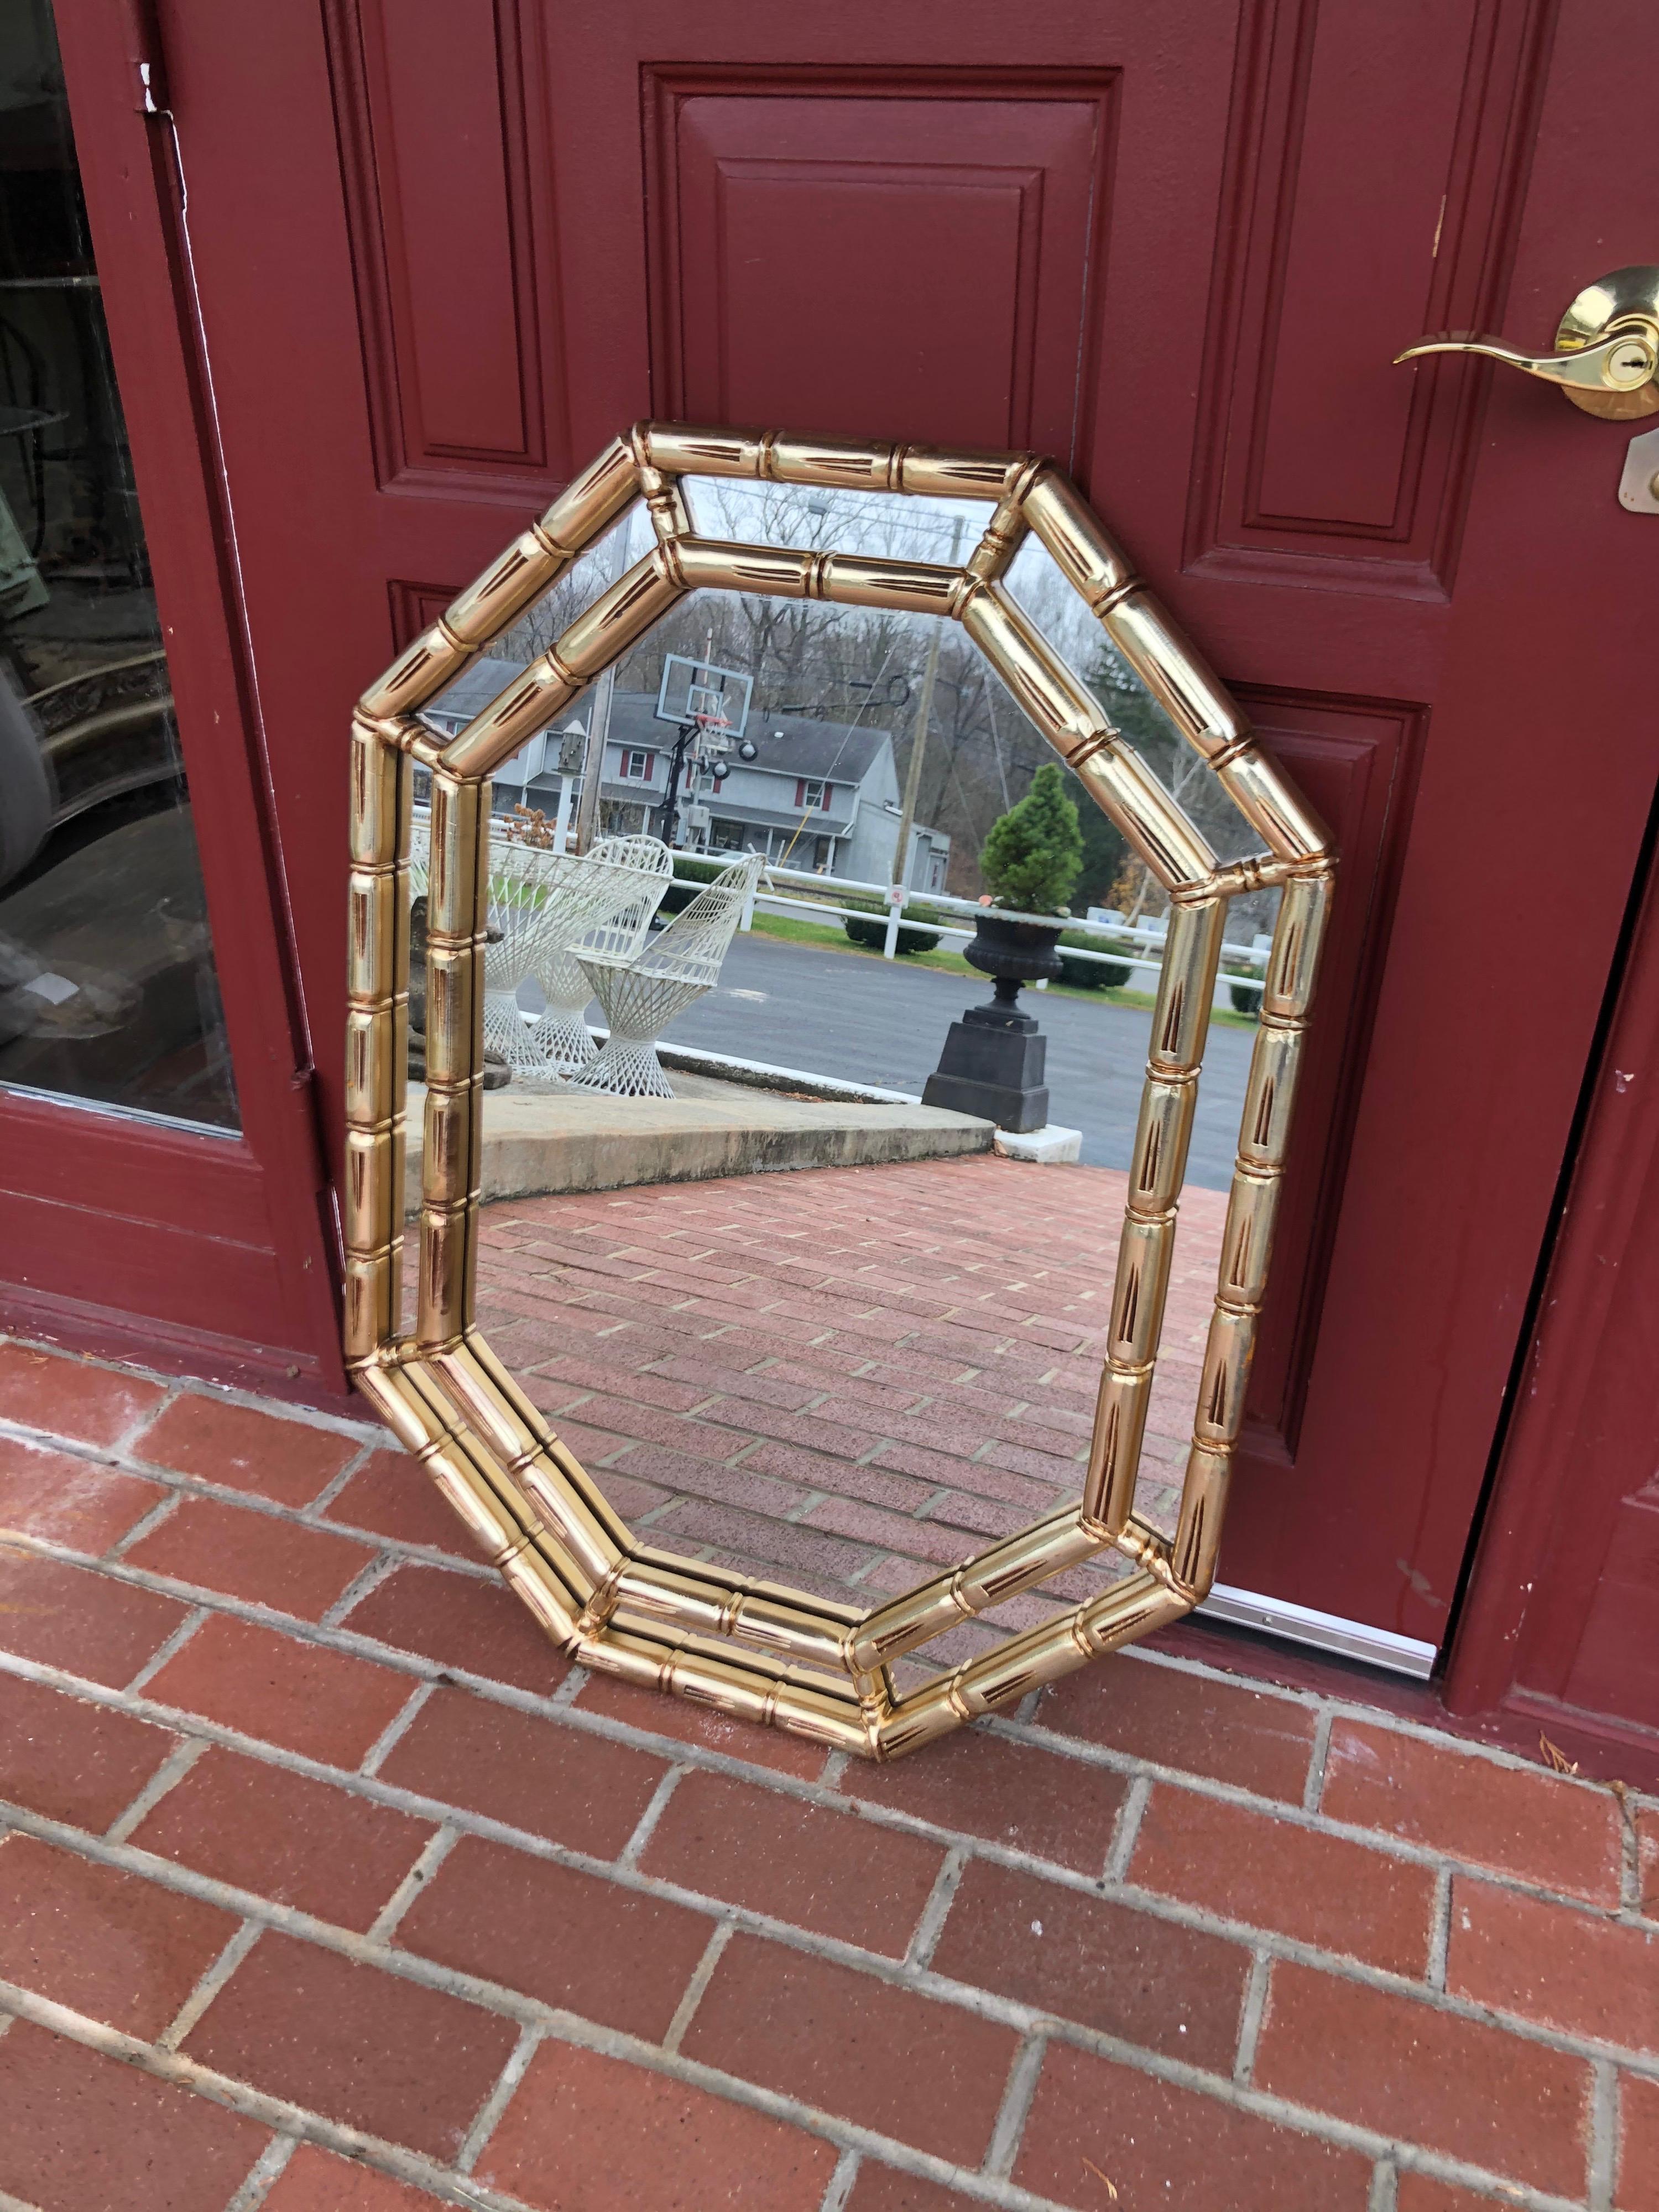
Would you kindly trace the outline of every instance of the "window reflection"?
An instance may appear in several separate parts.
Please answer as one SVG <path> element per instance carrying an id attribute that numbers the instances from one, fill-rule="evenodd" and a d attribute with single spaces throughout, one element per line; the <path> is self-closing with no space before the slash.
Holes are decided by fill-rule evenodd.
<path id="1" fill-rule="evenodd" d="M 52 21 L 44 0 L 0 0 L 0 1082 L 226 1128 L 239 1123 L 192 820 L 139 509 L 82 196 Z"/>

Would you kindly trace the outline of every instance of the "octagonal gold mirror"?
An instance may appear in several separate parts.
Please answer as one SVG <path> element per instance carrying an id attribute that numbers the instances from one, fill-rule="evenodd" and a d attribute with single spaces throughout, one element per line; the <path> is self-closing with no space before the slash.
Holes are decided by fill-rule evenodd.
<path id="1" fill-rule="evenodd" d="M 354 1378 L 556 1645 L 589 1667 L 875 1759 L 907 1752 L 1188 1612 L 1210 1589 L 1285 1166 L 1291 1113 L 1335 866 L 1326 835 L 1062 471 L 1042 458 L 645 423 L 616 441 L 364 695 L 353 725 L 346 1172 L 346 1352 Z M 684 626 L 694 593 L 758 611 L 857 610 L 857 620 L 958 624 L 1013 703 L 1116 828 L 1165 904 L 1166 920 L 1094 1423 L 1079 1498 L 912 1589 L 865 1608 L 656 1548 L 634 1534 L 482 1335 L 476 1316 L 492 900 L 491 780 L 651 634 Z M 1199 1085 L 1230 906 L 1274 895 L 1214 1292 L 1180 1495 L 1162 1528 L 1138 1508 L 1136 1492 Z M 941 1636 L 1103 1553 L 1117 1561 L 1116 1578 L 989 1650 L 914 1681 L 896 1671 Z M 1189 766 L 1161 780 L 1061 649 L 1082 626 L 1145 688 Z M 412 830 L 419 883 L 424 1062 L 416 1285 L 405 1292 L 405 1105 L 410 1023 Z M 485 653 L 507 635 L 536 648 L 494 690 Z M 1243 850 L 1225 858 L 1198 793 L 1246 826 Z M 1046 599 L 1014 589 L 1023 554 L 1042 560 L 1054 587 Z M 470 671 L 486 694 L 445 720 L 433 702 L 464 699 Z M 521 894 L 538 910 L 552 894 L 543 883 Z M 780 517 L 809 541 L 778 543 Z"/>

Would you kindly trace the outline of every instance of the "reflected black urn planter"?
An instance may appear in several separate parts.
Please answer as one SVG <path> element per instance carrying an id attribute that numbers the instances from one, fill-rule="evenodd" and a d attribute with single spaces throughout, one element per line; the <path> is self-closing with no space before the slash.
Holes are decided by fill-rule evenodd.
<path id="1" fill-rule="evenodd" d="M 938 1067 L 924 1085 L 923 1103 L 981 1116 L 1012 1133 L 1024 1133 L 1046 1126 L 1048 1117 L 1048 1092 L 1044 1080 L 1046 1042 L 1035 1019 L 1017 1003 L 1022 984 L 1056 976 L 1062 971 L 1058 946 L 1064 923 L 1007 916 L 987 908 L 975 918 L 975 934 L 963 954 L 969 963 L 995 980 L 993 1000 L 974 1006 L 951 1024 Z"/>

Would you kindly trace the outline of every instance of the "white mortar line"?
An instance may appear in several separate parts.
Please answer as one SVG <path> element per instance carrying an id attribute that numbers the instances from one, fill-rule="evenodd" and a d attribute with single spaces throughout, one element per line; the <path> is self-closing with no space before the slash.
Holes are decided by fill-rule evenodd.
<path id="1" fill-rule="evenodd" d="M 250 1917 L 234 1931 L 214 1961 L 199 1979 L 175 2015 L 155 2040 L 159 2050 L 174 2051 L 202 2016 L 219 1992 L 265 1931 L 264 1922 Z"/>
<path id="2" fill-rule="evenodd" d="M 386 1445 L 365 1443 L 325 1485 L 308 1504 L 297 1510 L 301 1517 L 309 1521 L 321 1516 L 344 1489 L 377 1449 L 386 1449 Z M 401 1450 L 395 1439 L 388 1438 L 389 1447 L 395 1450 Z M 411 1462 L 412 1469 L 417 1463 Z"/>
<path id="3" fill-rule="evenodd" d="M 340 1626 L 351 1610 L 377 1586 L 399 1570 L 404 1563 L 392 1554 L 381 1553 L 371 1558 L 319 1617 L 319 1626 L 330 1629 Z"/>
<path id="4" fill-rule="evenodd" d="M 1590 2113 L 1588 2200 L 1589 2212 L 1610 2212 L 1614 2201 L 1615 2171 L 1619 2153 L 1618 2130 L 1618 2080 L 1614 2064 L 1605 2060 L 1593 2062 Z M 1627 2176 L 1626 2180 L 1634 2185 L 1635 2178 Z"/>
<path id="5" fill-rule="evenodd" d="M 734 1931 L 735 1923 L 725 1918 L 716 1924 L 680 1999 L 661 2043 L 666 2053 L 678 2054 L 720 1959 Z"/>
<path id="6" fill-rule="evenodd" d="M 1307 1815 L 1286 1803 L 1174 1769 L 1004 1722 L 991 1723 L 991 1732 L 1017 1741 L 1033 1741 L 1080 1764 L 1160 1779 L 1207 1797 L 1264 1813 L 1290 1826 L 1337 1836 L 1408 1863 L 1441 1869 L 1449 1856 L 1354 1824 Z M 557 1713 L 560 1723 L 692 1765 L 728 1774 L 753 1786 L 819 1804 L 887 1826 L 952 1841 L 963 1840 L 915 1816 L 868 1804 L 774 1770 L 753 1768 L 732 1755 L 652 1736 L 649 1731 L 585 1711 L 578 1704 Z M 428 1691 L 442 1676 L 461 1681 L 483 1699 L 544 1717 L 554 1711 L 551 1700 L 361 1638 L 273 1617 L 262 1609 L 221 1601 L 218 1609 L 275 1627 L 295 1639 L 373 1658 L 389 1671 L 404 1673 Z M 198 1717 L 94 1683 L 40 1663 L 0 1653 L 0 1667 L 47 1683 L 88 1702 L 122 1705 L 167 1728 L 207 1737 L 280 1765 L 299 1758 Z M 1063 1885 L 1097 1890 L 1098 1884 L 1071 1869 L 982 1839 L 971 1839 L 975 1852 Z M 1156 1893 L 1134 1892 L 1153 1916 L 1224 1930 L 1253 1942 L 1260 1932 L 1247 1923 L 1225 1921 Z M 1423 1986 L 1282 1940 L 1285 1956 L 1302 1951 L 1341 1972 L 1421 1995 Z M 1579 1911 L 1599 1909 L 1495 1869 L 1468 1869 L 1498 1887 Z M 414 1715 L 407 1707 L 368 1757 L 377 1764 Z M 143 1586 L 159 1585 L 159 1579 L 128 1568 L 118 1577 Z M 313 1761 L 312 1769 L 331 1779 L 338 1771 Z M 146 1678 L 161 1664 L 165 1649 L 143 1671 Z M 62 1548 L 35 1544 L 45 1555 L 58 1556 Z M 573 1695 L 568 1677 L 554 1696 Z"/>
<path id="7" fill-rule="evenodd" d="M 435 1680 L 428 1680 L 416 1682 L 409 1698 L 366 1753 L 357 1770 L 362 1776 L 371 1778 L 376 1775 L 380 1765 L 411 1724 L 436 1687 Z"/>
<path id="8" fill-rule="evenodd" d="M 311 1504 L 295 1508 L 258 1492 L 136 1459 L 125 1452 L 55 1437 L 0 1419 L 0 1438 L 15 1442 L 30 1449 L 56 1452 L 95 1467 L 126 1474 L 172 1492 L 179 1499 L 197 1498 L 227 1504 L 295 1525 L 347 1534 L 400 1556 L 483 1578 L 495 1579 L 495 1571 L 485 1563 L 432 1546 L 415 1543 L 348 1522 L 320 1518 L 324 1508 L 376 1449 L 386 1449 L 401 1453 L 401 1448 L 389 1434 L 356 1454 Z M 93 1559 L 116 1559 L 137 1534 L 131 1530 L 102 1555 L 86 1554 L 41 1539 L 28 1540 L 44 1549 L 81 1561 Z M 410 1480 L 428 1480 L 416 1471 Z"/>
<path id="9" fill-rule="evenodd" d="M 228 2205 L 224 2212 L 255 2212 L 264 2204 L 271 2187 L 290 2160 L 298 2145 L 296 2137 L 278 2136 L 267 2145 Z"/>
<path id="10" fill-rule="evenodd" d="M 981 2169 L 989 2179 L 1010 2180 L 1032 2102 L 1047 2045 L 1041 2032 L 1028 2033 L 1017 2048 Z"/>
<path id="11" fill-rule="evenodd" d="M 367 1932 L 370 1942 L 389 1943 L 400 1921 L 459 1840 L 461 1831 L 446 1823 L 429 1838 L 412 1866 L 374 1920 Z"/>
<path id="12" fill-rule="evenodd" d="M 1241 2008 L 1237 2047 L 1231 2078 L 1237 2087 L 1247 2088 L 1252 2085 L 1257 2046 L 1266 2007 L 1270 1972 L 1270 1954 L 1261 1948 L 1253 1958 Z"/>
<path id="13" fill-rule="evenodd" d="M 1102 1887 L 1116 1887 L 1124 1882 L 1139 1833 L 1142 1820 L 1153 1788 L 1151 1778 L 1143 1773 L 1132 1778 L 1119 1811 L 1100 1880 Z"/>
<path id="14" fill-rule="evenodd" d="M 659 1780 L 633 1831 L 617 1856 L 617 1865 L 631 1870 L 636 1869 L 641 1855 L 682 1777 L 690 1770 L 685 1763 L 675 1763 Z"/>
<path id="15" fill-rule="evenodd" d="M 468 2174 L 493 2134 L 525 2075 L 538 2045 L 543 2040 L 543 2031 L 536 2025 L 525 2026 L 501 2073 L 465 2136 L 453 2162 L 458 2172 Z"/>
<path id="16" fill-rule="evenodd" d="M 1559 1773 L 1505 1747 L 1455 1734 L 1449 1728 L 1419 1721 L 1331 1692 L 1317 1692 L 1231 1673 L 1212 1662 L 1137 1644 L 1125 1647 L 1115 1656 L 1126 1662 L 1162 1667 L 1280 1702 L 1298 1705 L 1315 1712 L 1407 1737 L 1445 1751 L 1496 1765 L 1606 1801 L 1609 1795 L 1606 1785 L 1584 1778 Z M 1633 1802 L 1653 1805 L 1659 1800 L 1631 1792 Z"/>
<path id="17" fill-rule="evenodd" d="M 240 1406 L 273 1418 L 344 1435 L 390 1439 L 391 1449 L 402 1449 L 382 1426 L 368 1417 L 360 1419 L 335 1415 L 296 1401 L 277 1400 L 240 1387 L 176 1375 L 131 1360 L 65 1352 L 63 1347 L 15 1334 L 0 1335 L 0 1342 L 11 1342 L 70 1365 L 84 1366 L 154 1382 L 166 1393 L 161 1404 L 149 1410 L 138 1425 L 142 1430 L 177 1398 L 187 1396 Z"/>
<path id="18" fill-rule="evenodd" d="M 858 2175 L 860 2161 L 860 2154 L 856 2151 L 849 2149 L 843 2152 L 836 2165 L 817 2209 L 817 2212 L 844 2212 Z"/>
<path id="19" fill-rule="evenodd" d="M 153 1378 L 162 1384 L 163 1395 L 159 1401 L 137 1416 L 113 1441 L 112 1449 L 125 1451 L 155 1421 L 161 1418 L 181 1396 L 187 1395 L 179 1378 L 164 1378 L 157 1376 Z M 96 1364 L 119 1374 L 123 1370 L 104 1362 L 97 1362 L 75 1356 L 76 1364 Z"/>
<path id="20" fill-rule="evenodd" d="M 210 1748 L 204 1740 L 194 1739 L 180 1743 L 165 1759 L 132 1801 L 104 1832 L 106 1841 L 124 1844 L 149 1813 Z"/>
<path id="21" fill-rule="evenodd" d="M 1425 1978 L 1430 1989 L 1444 1994 L 1446 1984 L 1453 1890 L 1452 1869 L 1443 1866 L 1436 1874 L 1430 1918 L 1428 1956 Z"/>
<path id="22" fill-rule="evenodd" d="M 1320 1712 L 1316 1723 L 1309 1771 L 1304 1787 L 1302 1808 L 1310 1814 L 1317 1813 L 1323 1791 L 1332 1726 L 1332 1715 L 1328 1711 Z"/>
<path id="23" fill-rule="evenodd" d="M 304 1773 L 426 1821 L 508 1844 L 528 1855 L 609 1880 L 617 1887 L 737 1921 L 743 1927 L 794 1948 L 872 1972 L 878 1978 L 918 1989 L 992 2018 L 1024 2025 L 1028 2008 L 851 1944 L 588 1854 L 538 1834 L 288 1753 L 270 1757 L 270 1747 L 215 1726 L 210 1737 L 288 1771 Z M 260 1916 L 291 1932 L 337 1946 L 361 1940 L 327 1923 L 127 1844 L 118 1846 L 18 1807 L 4 1814 L 12 1826 L 87 1857 L 143 1874 L 161 1884 L 240 1913 Z M 1245 1929 L 1243 1938 L 1345 1978 L 1421 1996 L 1421 1985 L 1332 1958 L 1309 1947 Z M 1158 1910 L 1165 1901 L 1157 1900 L 1146 1917 L 1238 1937 L 1239 1930 L 1212 1915 L 1192 1909 Z M 1659 2061 L 1637 2058 L 1637 2067 L 1659 2072 Z M 1066 1886 L 1099 1893 L 1074 1876 Z M 1525 2022 L 1535 2040 L 1552 2039 Z M 1468 2015 L 1487 2017 L 1466 2006 Z"/>
<path id="24" fill-rule="evenodd" d="M 1121 2037 L 1053 2017 L 1036 2007 L 925 1972 L 687 1890 L 636 1876 L 619 1878 L 618 1886 L 643 1890 L 722 1918 L 722 1923 L 769 1937 L 781 1948 L 862 1971 L 872 1978 L 943 2002 L 1024 2035 L 1040 2033 L 1288 2126 L 1297 2132 L 1361 2150 L 1370 2156 L 1399 2155 L 1444 2179 L 1515 2189 L 1505 2178 L 1255 2090 L 1241 2088 L 1188 2062 L 1132 2044 Z M 461 1997 L 520 2021 L 539 2023 L 563 2039 L 593 2045 L 594 2036 L 611 2033 L 507 1987 L 368 1939 L 127 1846 L 112 1847 L 42 1818 L 19 1815 L 14 1825 L 91 1859 L 147 1875 L 160 1886 L 251 1917 L 360 1964 L 374 1964 L 401 1979 Z M 62 2011 L 49 2001 L 0 1984 L 0 2003 L 33 2017 L 31 2002 Z M 543 1841 L 537 1855 L 604 1875 L 605 1866 Z M 1554 2207 L 1563 2201 L 1523 2191 L 1509 2201 Z M 1654 2073 L 1654 2063 L 1632 2065 L 1630 2053 L 1613 2053 L 1626 2070 Z M 656 2045 L 643 2062 L 667 2071 Z M 624 2039 L 629 2048 L 619 2055 L 639 2056 L 633 2039 Z"/>
<path id="25" fill-rule="evenodd" d="M 170 1490 L 131 1528 L 100 1555 L 106 1561 L 124 1559 L 128 1551 L 152 1533 L 176 1513 L 182 1501 L 183 1492 Z"/>
<path id="26" fill-rule="evenodd" d="M 191 1638 L 212 1614 L 213 1608 L 199 1606 L 194 1608 L 150 1656 L 125 1686 L 125 1695 L 135 1698 Z"/>
<path id="27" fill-rule="evenodd" d="M 946 1852 L 902 1957 L 907 1966 L 922 1968 L 929 1965 L 969 1859 L 967 1850 L 955 1847 Z"/>

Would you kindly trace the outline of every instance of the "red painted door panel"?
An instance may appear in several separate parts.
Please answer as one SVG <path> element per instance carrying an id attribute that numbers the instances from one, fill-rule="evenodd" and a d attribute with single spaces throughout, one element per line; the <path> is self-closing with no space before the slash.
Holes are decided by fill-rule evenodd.
<path id="1" fill-rule="evenodd" d="M 934 422 L 939 441 L 985 441 L 987 424 L 998 424 L 995 443 L 1051 450 L 1072 445 L 1080 392 L 1078 364 L 1089 335 L 1091 247 L 1113 117 L 1110 79 L 1091 88 L 1086 73 L 1024 99 L 878 97 L 820 88 L 809 75 L 735 96 L 695 72 L 663 72 L 652 76 L 654 286 L 662 335 L 653 365 L 668 412 L 721 421 L 757 420 L 787 388 L 803 418 L 852 434 L 878 416 Z M 835 271 L 839 312 L 825 314 L 825 271 Z"/>
<path id="2" fill-rule="evenodd" d="M 344 715 L 422 608 L 464 582 L 588 453 L 644 412 L 1043 448 L 1068 461 L 1340 832 L 1343 893 L 1223 1579 L 1433 1643 L 1447 1625 L 1659 762 L 1632 638 L 1651 589 L 1632 579 L 1652 526 L 1616 507 L 1620 434 L 1571 413 L 1557 394 L 1458 364 L 1395 370 L 1389 356 L 1425 330 L 1484 325 L 1540 344 L 1583 283 L 1659 245 L 1641 225 L 1656 155 L 1633 105 L 1618 163 L 1584 156 L 1659 55 L 1653 20 L 1605 0 L 1053 0 L 921 11 L 858 0 L 805 11 L 756 3 L 328 0 L 319 13 L 164 0 L 163 20 L 312 1030 L 331 1085 L 341 1005 Z M 1518 956 L 1529 865 L 1547 854 L 1553 906 Z"/>

